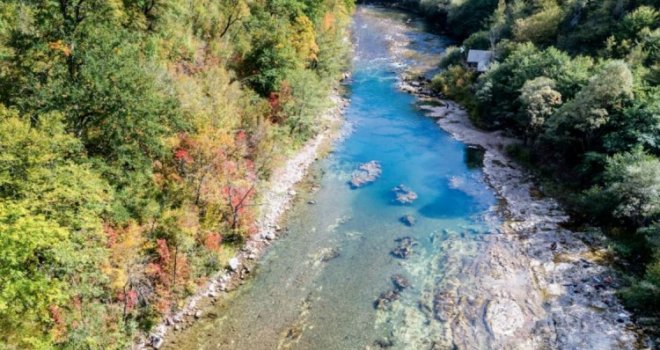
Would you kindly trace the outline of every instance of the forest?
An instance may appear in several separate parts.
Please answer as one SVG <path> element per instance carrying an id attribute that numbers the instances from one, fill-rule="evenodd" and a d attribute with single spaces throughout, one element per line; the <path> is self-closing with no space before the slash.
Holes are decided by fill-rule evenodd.
<path id="1" fill-rule="evenodd" d="M 611 250 L 628 283 L 619 293 L 627 306 L 642 316 L 657 316 L 660 310 L 660 3 L 656 0 L 608 0 L 600 1 L 578 0 L 410 0 L 397 2 L 426 14 L 433 24 L 456 39 L 456 44 L 446 50 L 441 59 L 442 72 L 433 79 L 432 85 L 435 90 L 465 106 L 475 124 L 485 129 L 502 130 L 522 140 L 521 144 L 510 148 L 508 152 L 540 175 L 548 192 L 560 198 L 572 212 L 577 227 L 583 230 L 602 231 L 611 238 Z M 468 67 L 466 60 L 470 49 L 493 51 L 495 59 L 489 69 L 481 75 Z"/>
<path id="2" fill-rule="evenodd" d="M 325 126 L 316 117 L 327 107 L 329 98 L 348 62 L 347 26 L 354 3 L 348 0 L 9 0 L 0 2 L 0 349 L 125 349 L 137 332 L 149 330 L 162 316 L 175 309 L 213 273 L 224 267 L 244 238 L 254 232 L 261 184 L 273 168 Z"/>

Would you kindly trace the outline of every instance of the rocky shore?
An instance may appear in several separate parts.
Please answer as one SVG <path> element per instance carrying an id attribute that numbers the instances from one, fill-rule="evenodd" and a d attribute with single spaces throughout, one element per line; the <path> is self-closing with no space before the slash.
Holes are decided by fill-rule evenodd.
<path id="1" fill-rule="evenodd" d="M 267 183 L 263 184 L 260 193 L 262 200 L 257 233 L 249 237 L 239 252 L 229 260 L 227 267 L 209 278 L 209 282 L 194 295 L 187 299 L 184 307 L 169 315 L 146 336 L 141 337 L 132 345 L 133 350 L 159 349 L 166 343 L 167 337 L 173 330 L 177 331 L 187 328 L 197 319 L 204 317 L 204 311 L 209 305 L 214 303 L 226 293 L 243 284 L 243 280 L 252 272 L 257 260 L 274 239 L 283 231 L 279 224 L 285 212 L 291 208 L 291 203 L 296 195 L 295 186 L 304 179 L 309 168 L 322 152 L 323 148 L 338 138 L 342 137 L 341 126 L 343 122 L 343 114 L 348 104 L 348 100 L 340 95 L 340 90 L 335 90 L 331 97 L 333 105 L 321 118 L 326 128 L 315 137 L 309 141 L 281 166 L 274 171 Z"/>
<path id="2" fill-rule="evenodd" d="M 471 262 L 462 267 L 459 274 L 472 276 L 474 280 L 467 285 L 459 283 L 450 284 L 442 292 L 443 316 L 449 324 L 447 335 L 451 337 L 450 345 L 463 349 L 485 346 L 501 349 L 635 349 L 642 348 L 639 334 L 631 320 L 631 314 L 625 310 L 616 297 L 616 290 L 621 285 L 618 277 L 606 263 L 608 253 L 605 238 L 584 232 L 574 232 L 561 226 L 570 219 L 554 199 L 543 196 L 528 172 L 506 155 L 506 146 L 520 141 L 505 136 L 500 132 L 481 131 L 472 125 L 465 110 L 455 103 L 432 94 L 429 90 L 425 78 L 400 82 L 401 89 L 417 96 L 420 106 L 428 117 L 436 119 L 439 126 L 464 143 L 480 146 L 485 150 L 483 169 L 487 182 L 503 201 L 504 222 L 496 234 L 484 236 L 479 248 L 479 252 Z M 490 335 L 489 339 L 478 339 L 484 332 Z"/>

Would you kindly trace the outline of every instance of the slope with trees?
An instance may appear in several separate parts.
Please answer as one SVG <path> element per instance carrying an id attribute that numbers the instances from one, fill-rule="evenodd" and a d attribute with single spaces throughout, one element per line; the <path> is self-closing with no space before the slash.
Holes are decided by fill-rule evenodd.
<path id="1" fill-rule="evenodd" d="M 148 330 L 162 315 L 177 307 L 213 272 L 221 268 L 242 239 L 254 232 L 260 181 L 268 178 L 269 170 L 324 126 L 316 117 L 327 105 L 329 95 L 346 65 L 347 49 L 343 46 L 352 0 L 219 0 L 215 1 L 145 0 L 10 0 L 0 3 L 0 349 L 102 349 L 126 347 L 137 330 Z"/>

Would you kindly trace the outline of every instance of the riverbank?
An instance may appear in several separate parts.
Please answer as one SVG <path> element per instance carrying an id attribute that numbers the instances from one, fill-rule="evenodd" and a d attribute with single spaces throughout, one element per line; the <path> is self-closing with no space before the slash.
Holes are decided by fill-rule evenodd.
<path id="1" fill-rule="evenodd" d="M 616 292 L 622 282 L 607 264 L 609 253 L 605 237 L 584 232 L 575 232 L 562 227 L 569 217 L 555 200 L 543 195 L 528 172 L 506 154 L 506 147 L 520 141 L 504 136 L 500 131 L 490 132 L 480 130 L 472 125 L 465 110 L 454 102 L 431 95 L 425 81 L 409 80 L 401 83 L 401 89 L 416 94 L 421 108 L 427 116 L 436 120 L 438 125 L 460 141 L 485 149 L 483 169 L 487 181 L 501 198 L 506 220 L 502 227 L 503 234 L 487 238 L 484 251 L 464 272 L 474 274 L 479 280 L 470 285 L 470 291 L 459 285 L 449 294 L 458 297 L 451 312 L 455 317 L 452 327 L 454 342 L 459 348 L 469 348 L 472 344 L 464 342 L 472 338 L 469 334 L 482 327 L 493 335 L 492 347 L 525 349 L 543 347 L 554 348 L 635 349 L 640 347 L 639 336 L 628 312 L 617 299 Z M 461 302 L 460 295 L 475 294 L 474 287 L 482 298 L 481 302 Z M 473 318 L 483 319 L 483 323 L 475 325 L 467 321 Z"/>
<path id="2" fill-rule="evenodd" d="M 252 270 L 256 262 L 271 242 L 277 238 L 282 231 L 280 223 L 284 215 L 291 207 L 291 203 L 296 196 L 296 185 L 304 179 L 310 167 L 334 141 L 342 135 L 343 115 L 349 101 L 345 96 L 341 86 L 334 89 L 330 97 L 332 105 L 319 119 L 320 124 L 325 128 L 298 150 L 282 165 L 273 172 L 268 182 L 262 185 L 260 214 L 257 223 L 258 231 L 247 239 L 238 253 L 230 259 L 227 267 L 209 278 L 209 282 L 186 301 L 184 307 L 165 317 L 161 323 L 154 327 L 147 337 L 142 337 L 135 342 L 132 349 L 139 350 L 152 348 L 157 349 L 162 347 L 173 330 L 178 331 L 183 330 L 202 317 L 206 309 L 226 293 L 238 287 Z"/>

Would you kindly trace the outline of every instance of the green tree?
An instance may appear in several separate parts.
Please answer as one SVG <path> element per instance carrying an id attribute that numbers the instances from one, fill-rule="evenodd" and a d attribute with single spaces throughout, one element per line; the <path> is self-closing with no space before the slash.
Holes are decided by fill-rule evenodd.
<path id="1" fill-rule="evenodd" d="M 618 154 L 608 159 L 604 177 L 605 181 L 604 191 L 613 199 L 614 206 L 612 214 L 617 217 L 627 220 L 638 227 L 642 227 L 649 224 L 660 215 L 660 160 L 643 152 L 639 147 L 630 153 Z"/>
<path id="2" fill-rule="evenodd" d="M 562 103 L 562 97 L 560 93 L 555 90 L 556 84 L 554 80 L 544 77 L 540 77 L 532 80 L 528 80 L 521 89 L 520 99 L 523 107 L 523 117 L 522 124 L 526 131 L 526 135 L 533 139 L 541 132 L 546 120 L 549 118 Z"/>
<path id="3" fill-rule="evenodd" d="M 40 215 L 33 215 L 25 202 L 1 201 L 0 206 L 0 340 L 7 345 L 19 348 L 48 348 L 52 341 L 51 336 L 48 331 L 52 322 L 52 316 L 49 308 L 62 304 L 67 299 L 66 286 L 63 281 L 53 274 L 53 268 L 62 264 L 57 253 L 67 244 L 68 233 L 62 227 Z"/>
<path id="4" fill-rule="evenodd" d="M 572 134 L 578 142 L 582 152 L 593 150 L 596 146 L 604 126 L 608 123 L 611 114 L 620 112 L 628 100 L 632 98 L 633 82 L 632 73 L 626 64 L 620 61 L 613 61 L 605 64 L 599 72 L 591 78 L 589 82 L 574 98 L 563 105 L 553 120 L 552 125 L 547 131 L 556 136 L 562 134 L 564 130 Z"/>

